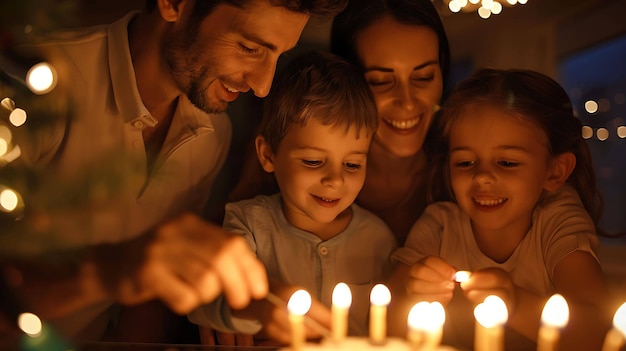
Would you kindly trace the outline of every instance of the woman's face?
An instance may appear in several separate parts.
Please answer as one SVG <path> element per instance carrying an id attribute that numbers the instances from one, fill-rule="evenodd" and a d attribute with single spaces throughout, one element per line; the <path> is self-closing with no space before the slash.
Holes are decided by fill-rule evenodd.
<path id="1" fill-rule="evenodd" d="M 413 156 L 421 150 L 427 133 L 433 119 L 433 113 L 438 109 L 442 94 L 443 84 L 439 60 L 439 42 L 435 31 L 426 26 L 408 25 L 398 23 L 390 17 L 384 17 L 363 30 L 357 35 L 356 42 L 357 53 L 365 70 L 366 78 L 375 98 L 380 122 L 374 141 L 396 156 L 403 157 Z"/>

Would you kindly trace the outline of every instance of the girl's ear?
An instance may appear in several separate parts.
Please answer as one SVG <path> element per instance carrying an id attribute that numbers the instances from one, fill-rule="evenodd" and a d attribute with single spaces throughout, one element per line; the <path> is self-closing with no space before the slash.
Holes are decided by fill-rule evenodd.
<path id="1" fill-rule="evenodd" d="M 262 167 L 265 171 L 269 173 L 274 172 L 275 168 L 273 162 L 273 154 L 270 146 L 267 142 L 263 136 L 260 135 L 255 138 L 255 145 L 258 159 Z"/>
<path id="2" fill-rule="evenodd" d="M 551 161 L 551 163 L 548 177 L 547 177 L 544 185 L 544 189 L 550 191 L 556 190 L 562 186 L 567 180 L 571 174 L 575 167 L 576 163 L 576 158 L 574 154 L 570 152 L 566 152 L 561 154 L 554 157 Z"/>
<path id="3" fill-rule="evenodd" d="M 167 22 L 174 22 L 180 18 L 182 14 L 182 9 L 186 6 L 190 6 L 192 5 L 191 1 L 187 0 L 157 0 L 157 5 L 163 19 Z"/>

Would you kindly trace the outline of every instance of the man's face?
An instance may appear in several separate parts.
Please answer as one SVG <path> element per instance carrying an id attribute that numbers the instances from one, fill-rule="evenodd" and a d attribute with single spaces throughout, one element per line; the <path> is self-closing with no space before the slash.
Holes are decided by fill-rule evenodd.
<path id="1" fill-rule="evenodd" d="M 218 4 L 209 15 L 201 21 L 196 31 L 189 22 L 189 14 L 184 14 L 179 21 L 173 23 L 174 28 L 166 35 L 163 48 L 165 60 L 179 89 L 184 93 L 195 106 L 208 113 L 214 113 L 226 110 L 228 103 L 236 99 L 240 92 L 246 92 L 252 89 L 257 97 L 265 97 L 269 92 L 279 56 L 296 45 L 309 16 L 271 5 L 265 0 L 252 0 L 244 9 L 225 4 Z M 189 2 L 186 11 L 191 11 L 192 6 Z"/>

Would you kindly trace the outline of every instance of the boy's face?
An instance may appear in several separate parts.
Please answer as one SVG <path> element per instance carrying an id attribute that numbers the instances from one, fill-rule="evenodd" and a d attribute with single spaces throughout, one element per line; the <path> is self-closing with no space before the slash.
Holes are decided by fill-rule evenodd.
<path id="1" fill-rule="evenodd" d="M 353 203 L 364 183 L 367 155 L 371 140 L 364 131 L 358 134 L 355 128 L 350 128 L 346 133 L 344 127 L 326 126 L 312 119 L 305 127 L 293 126 L 281 142 L 277 150 L 272 150 L 270 164 L 264 164 L 264 169 L 269 172 L 274 172 L 283 198 L 283 212 L 291 224 L 301 229 L 313 232 L 320 228 L 320 224 L 331 224 Z"/>
<path id="2" fill-rule="evenodd" d="M 532 213 L 542 193 L 550 175 L 550 157 L 546 137 L 538 128 L 497 107 L 481 105 L 473 105 L 465 109 L 452 126 L 450 133 L 450 157 L 449 162 L 451 183 L 458 204 L 471 218 L 474 232 L 501 230 L 501 235 L 505 236 L 509 233 L 525 234 L 530 226 Z"/>

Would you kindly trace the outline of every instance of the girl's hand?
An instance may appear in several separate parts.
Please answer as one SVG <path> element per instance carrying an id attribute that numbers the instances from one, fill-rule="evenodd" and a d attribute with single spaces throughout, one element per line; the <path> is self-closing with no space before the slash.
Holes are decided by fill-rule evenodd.
<path id="1" fill-rule="evenodd" d="M 508 309 L 509 315 L 512 314 L 515 303 L 515 287 L 511 278 L 508 273 L 501 269 L 497 268 L 488 268 L 473 272 L 469 279 L 460 285 L 466 298 L 475 304 L 482 303 L 485 298 L 490 295 L 496 295 L 504 301 Z"/>
<path id="2" fill-rule="evenodd" d="M 440 258 L 435 256 L 427 256 L 410 267 L 405 283 L 407 293 L 412 296 L 420 300 L 429 301 L 438 301 L 445 306 L 452 298 L 455 285 L 454 276 L 456 269 Z"/>

